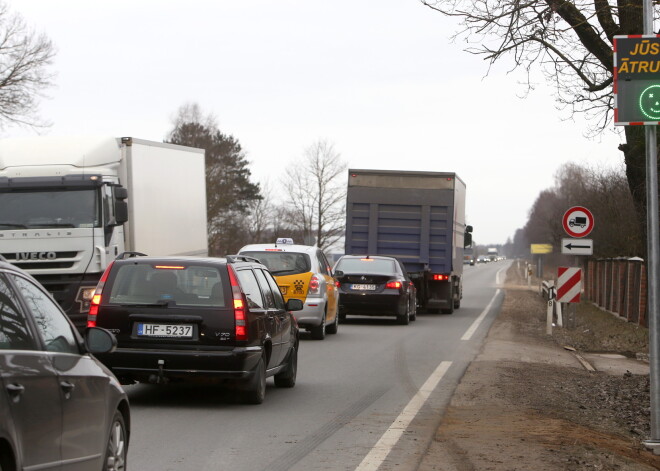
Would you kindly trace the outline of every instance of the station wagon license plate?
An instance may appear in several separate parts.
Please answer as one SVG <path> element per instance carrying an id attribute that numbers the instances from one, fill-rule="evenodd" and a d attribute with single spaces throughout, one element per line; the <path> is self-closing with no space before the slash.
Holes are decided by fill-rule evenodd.
<path id="1" fill-rule="evenodd" d="M 377 289 L 375 284 L 353 284 L 351 288 L 353 290 L 359 290 L 366 291 L 373 290 Z"/>
<path id="2" fill-rule="evenodd" d="M 151 323 L 138 323 L 137 330 L 137 335 L 143 337 L 157 337 L 180 338 L 192 338 L 193 334 L 193 325 L 188 324 L 184 325 L 151 324 Z"/>

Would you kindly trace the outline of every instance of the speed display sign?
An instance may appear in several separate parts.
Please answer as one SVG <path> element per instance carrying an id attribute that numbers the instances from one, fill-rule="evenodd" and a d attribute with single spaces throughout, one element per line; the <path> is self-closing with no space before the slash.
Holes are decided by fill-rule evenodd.
<path id="1" fill-rule="evenodd" d="M 586 237 L 593 230 L 594 224 L 594 219 L 592 213 L 586 208 L 579 206 L 575 206 L 566 211 L 563 217 L 562 222 L 563 227 L 567 234 L 573 237 L 578 238 Z"/>

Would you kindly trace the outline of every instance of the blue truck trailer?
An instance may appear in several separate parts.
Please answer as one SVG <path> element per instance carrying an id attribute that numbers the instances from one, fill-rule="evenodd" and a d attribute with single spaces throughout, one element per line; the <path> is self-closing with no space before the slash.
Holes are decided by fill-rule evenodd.
<path id="1" fill-rule="evenodd" d="M 418 311 L 433 313 L 438 312 L 451 313 L 460 306 L 462 295 L 462 282 L 464 247 L 471 245 L 472 227 L 465 224 L 465 183 L 454 173 L 440 172 L 349 169 L 346 212 L 345 253 L 355 255 L 380 255 L 396 257 L 403 263 L 417 289 Z"/>

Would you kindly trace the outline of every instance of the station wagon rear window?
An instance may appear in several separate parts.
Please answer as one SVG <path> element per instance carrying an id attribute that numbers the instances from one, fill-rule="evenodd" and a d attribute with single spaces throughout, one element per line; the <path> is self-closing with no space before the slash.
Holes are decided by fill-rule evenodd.
<path id="1" fill-rule="evenodd" d="M 201 306 L 226 307 L 224 283 L 217 268 L 207 266 L 167 264 L 157 265 L 138 263 L 120 266 L 115 277 L 108 302 L 113 304 L 132 305 L 168 304 L 172 303 L 185 306 Z"/>
<path id="2" fill-rule="evenodd" d="M 311 263 L 309 255 L 304 253 L 277 251 L 245 251 L 240 254 L 253 257 L 259 260 L 259 262 L 266 266 L 274 276 L 280 276 L 291 275 L 309 272 L 311 271 Z"/>
<path id="3" fill-rule="evenodd" d="M 360 273 L 369 274 L 392 273 L 396 273 L 395 263 L 393 260 L 377 259 L 368 259 L 349 258 L 340 260 L 334 270 L 342 271 L 345 273 Z"/>

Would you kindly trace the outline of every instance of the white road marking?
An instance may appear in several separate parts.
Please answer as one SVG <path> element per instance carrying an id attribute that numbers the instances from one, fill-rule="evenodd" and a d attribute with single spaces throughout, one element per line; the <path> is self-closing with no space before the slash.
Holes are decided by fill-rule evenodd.
<path id="1" fill-rule="evenodd" d="M 489 303 L 476 320 L 472 324 L 464 334 L 461 338 L 461 340 L 470 340 L 475 331 L 477 330 L 484 318 L 485 318 L 494 302 L 501 290 L 497 289 L 493 297 Z"/>
<path id="2" fill-rule="evenodd" d="M 482 313 L 479 316 L 473 323 L 461 338 L 461 340 L 470 340 L 472 336 L 488 313 L 493 303 L 500 292 L 500 289 L 497 289 L 493 297 Z M 499 270 L 496 274 L 496 284 L 499 285 L 501 284 L 500 278 L 502 274 L 508 267 L 508 266 Z"/>
<path id="3" fill-rule="evenodd" d="M 373 471 L 377 470 L 387 457 L 409 425 L 427 400 L 451 365 L 451 361 L 442 361 L 399 415 L 385 432 L 356 469 L 356 471 Z"/>

